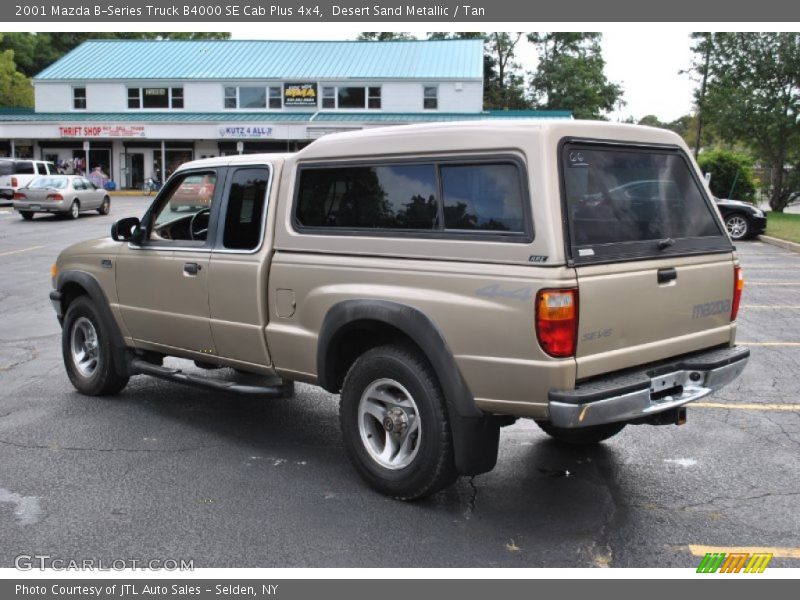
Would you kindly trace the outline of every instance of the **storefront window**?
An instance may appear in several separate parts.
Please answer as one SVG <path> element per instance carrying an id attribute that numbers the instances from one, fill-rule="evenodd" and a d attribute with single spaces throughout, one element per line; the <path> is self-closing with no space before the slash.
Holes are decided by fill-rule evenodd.
<path id="1" fill-rule="evenodd" d="M 336 108 L 336 87 L 322 87 L 322 108 Z"/>
<path id="2" fill-rule="evenodd" d="M 282 87 L 269 87 L 269 109 L 282 109 Z"/>
<path id="3" fill-rule="evenodd" d="M 193 160 L 193 149 L 168 149 L 165 151 L 166 165 L 165 173 L 167 180 L 174 171 L 184 163 Z M 161 154 L 160 150 L 155 150 L 153 154 L 153 177 L 161 180 Z"/>
<path id="4" fill-rule="evenodd" d="M 239 108 L 253 109 L 266 108 L 266 87 L 249 87 L 239 86 Z"/>
<path id="5" fill-rule="evenodd" d="M 128 109 L 167 109 L 171 108 L 178 109 L 182 109 L 184 105 L 184 96 L 182 87 L 175 87 L 169 88 L 163 87 L 148 87 L 144 88 L 132 87 L 128 87 Z"/>
<path id="6" fill-rule="evenodd" d="M 361 109 L 365 108 L 365 87 L 339 87 L 337 95 L 338 108 L 352 108 Z"/>
<path id="7" fill-rule="evenodd" d="M 75 87 L 71 90 L 73 91 L 73 108 L 76 110 L 84 110 L 87 108 L 86 99 L 86 87 Z"/>
<path id="8" fill-rule="evenodd" d="M 432 109 L 434 110 L 438 108 L 438 86 L 424 86 L 423 103 L 424 101 L 423 108 L 426 109 Z"/>

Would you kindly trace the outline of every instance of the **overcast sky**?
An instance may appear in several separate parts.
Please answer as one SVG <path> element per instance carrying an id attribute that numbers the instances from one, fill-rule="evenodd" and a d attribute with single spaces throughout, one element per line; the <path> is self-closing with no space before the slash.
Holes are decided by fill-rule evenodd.
<path id="1" fill-rule="evenodd" d="M 604 32 L 602 45 L 606 66 L 606 74 L 609 79 L 622 84 L 626 105 L 619 111 L 611 115 L 611 119 L 623 119 L 631 114 L 636 120 L 647 114 L 654 114 L 663 121 L 671 121 L 691 111 L 693 83 L 687 75 L 680 75 L 679 71 L 688 67 L 691 59 L 689 31 L 652 24 L 631 23 L 620 29 L 618 25 L 613 31 Z M 297 34 L 297 29 L 290 27 L 283 31 L 266 28 L 262 24 L 258 29 L 248 26 L 238 27 L 231 36 L 240 39 L 354 39 L 362 29 L 348 28 L 350 23 L 343 26 L 331 24 L 324 29 L 315 28 L 312 35 Z M 537 62 L 536 53 L 532 45 L 525 43 L 520 47 L 519 60 L 527 71 L 535 68 Z M 416 37 L 425 37 L 425 31 L 414 31 Z"/>

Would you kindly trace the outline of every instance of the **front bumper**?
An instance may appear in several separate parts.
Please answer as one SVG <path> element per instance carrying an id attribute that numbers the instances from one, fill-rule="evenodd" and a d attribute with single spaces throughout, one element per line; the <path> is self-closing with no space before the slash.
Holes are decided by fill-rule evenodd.
<path id="1" fill-rule="evenodd" d="M 62 293 L 56 290 L 52 290 L 49 295 L 50 300 L 59 321 L 63 321 L 62 300 Z"/>
<path id="2" fill-rule="evenodd" d="M 578 428 L 615 422 L 645 420 L 660 413 L 678 408 L 688 403 L 707 396 L 731 382 L 741 374 L 749 358 L 749 349 L 739 346 L 704 351 L 673 360 L 662 362 L 617 374 L 593 379 L 577 385 L 574 390 L 549 392 L 549 413 L 552 425 L 563 428 Z"/>
<path id="3" fill-rule="evenodd" d="M 753 232 L 755 234 L 759 234 L 763 233 L 766 229 L 767 225 L 767 216 L 762 217 L 756 216 L 752 216 L 751 220 Z"/>

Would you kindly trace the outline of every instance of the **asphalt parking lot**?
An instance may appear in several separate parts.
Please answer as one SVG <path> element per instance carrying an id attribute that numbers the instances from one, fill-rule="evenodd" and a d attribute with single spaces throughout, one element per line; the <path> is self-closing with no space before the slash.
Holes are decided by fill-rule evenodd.
<path id="1" fill-rule="evenodd" d="M 540 567 L 696 567 L 707 547 L 769 547 L 775 555 L 771 567 L 800 565 L 800 256 L 756 241 L 738 244 L 747 282 L 740 313 L 738 339 L 751 347 L 752 358 L 743 378 L 690 410 L 685 427 L 632 427 L 594 450 L 566 449 L 548 440 L 533 422 L 521 421 L 503 430 L 498 467 L 491 473 L 468 479 L 427 501 L 406 505 L 370 492 L 349 466 L 339 436 L 336 397 L 299 384 L 294 400 L 264 400 L 225 396 L 142 377 L 134 378 L 122 395 L 108 400 L 77 395 L 65 375 L 60 352 L 60 331 L 48 298 L 50 266 L 59 250 L 75 241 L 106 235 L 113 219 L 145 212 L 146 198 L 114 198 L 110 217 L 86 216 L 74 222 L 44 215 L 26 223 L 6 207 L 0 210 L 0 567 L 11 567 L 17 554 L 44 554 L 63 559 L 194 559 L 195 567 Z"/>

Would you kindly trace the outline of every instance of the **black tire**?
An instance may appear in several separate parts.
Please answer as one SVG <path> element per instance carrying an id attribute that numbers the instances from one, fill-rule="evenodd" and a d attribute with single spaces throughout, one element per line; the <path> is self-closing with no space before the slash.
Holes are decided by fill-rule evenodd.
<path id="1" fill-rule="evenodd" d="M 118 394 L 127 384 L 130 377 L 121 375 L 116 371 L 111 352 L 111 335 L 105 326 L 94 303 L 87 296 L 81 296 L 70 303 L 65 315 L 62 333 L 62 354 L 68 376 L 74 387 L 83 394 L 91 396 L 104 396 Z M 96 333 L 96 365 L 93 371 L 88 374 L 82 371 L 73 356 L 72 347 L 73 341 L 72 337 L 74 328 L 79 325 L 85 325 L 85 320 L 89 322 Z"/>
<path id="2" fill-rule="evenodd" d="M 104 216 L 110 214 L 110 198 L 107 196 L 105 196 L 100 207 L 97 209 L 97 213 Z"/>
<path id="3" fill-rule="evenodd" d="M 725 219 L 725 225 L 731 239 L 736 241 L 749 239 L 752 235 L 753 228 L 750 218 L 745 214 L 737 212 L 728 215 Z"/>
<path id="4" fill-rule="evenodd" d="M 80 215 L 80 204 L 78 200 L 74 200 L 70 207 L 70 210 L 66 214 L 67 217 L 71 219 L 77 219 Z"/>
<path id="5" fill-rule="evenodd" d="M 21 211 L 20 214 L 23 219 L 29 221 L 33 219 L 34 217 L 35 212 L 25 211 Z"/>
<path id="6" fill-rule="evenodd" d="M 397 346 L 383 346 L 369 350 L 356 360 L 346 375 L 341 391 L 340 422 L 346 451 L 356 470 L 369 485 L 380 492 L 401 500 L 412 500 L 431 495 L 451 485 L 457 478 L 454 460 L 451 434 L 445 400 L 436 376 L 425 358 L 413 349 Z M 358 414 L 360 401 L 366 390 L 380 380 L 390 380 L 400 384 L 410 394 L 419 416 L 419 435 L 414 439 L 415 455 L 405 467 L 393 469 L 383 466 L 373 458 L 362 440 Z M 390 435 L 381 429 L 380 435 Z"/>
<path id="7" fill-rule="evenodd" d="M 537 425 L 546 433 L 557 441 L 566 444 L 579 446 L 596 444 L 614 436 L 624 429 L 626 424 L 624 422 L 607 424 L 573 429 L 561 428 L 554 426 L 548 421 L 536 421 Z"/>

